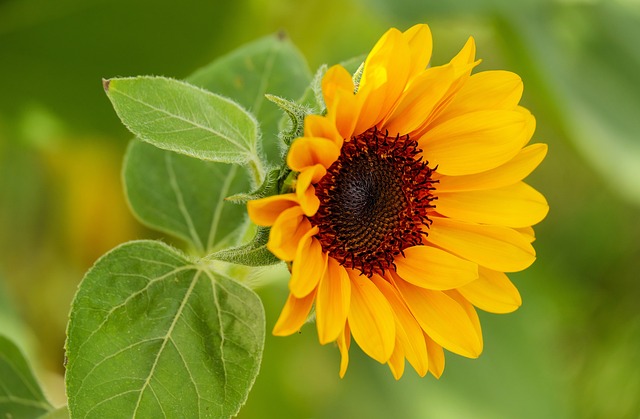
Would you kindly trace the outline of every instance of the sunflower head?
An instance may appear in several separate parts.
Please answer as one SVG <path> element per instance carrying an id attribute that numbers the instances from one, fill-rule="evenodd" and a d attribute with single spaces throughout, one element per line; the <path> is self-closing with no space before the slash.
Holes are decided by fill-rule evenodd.
<path id="1" fill-rule="evenodd" d="M 513 312 L 522 303 L 518 292 L 504 273 L 525 270 L 535 259 L 532 226 L 544 218 L 549 208 L 543 196 L 522 181 L 542 160 L 547 152 L 544 144 L 527 145 L 536 127 L 532 114 L 519 105 L 523 84 L 517 75 L 504 71 L 471 72 L 479 62 L 475 60 L 475 45 L 472 37 L 449 64 L 430 66 L 432 43 L 428 25 L 417 25 L 404 32 L 393 28 L 383 35 L 366 58 L 358 85 L 342 66 L 331 66 L 321 81 L 326 113 L 305 116 L 304 135 L 292 143 L 285 162 L 295 175 L 294 190 L 248 202 L 249 217 L 258 225 L 271 227 L 267 249 L 291 265 L 290 293 L 273 333 L 286 336 L 300 329 L 314 306 L 320 343 L 336 342 L 342 355 L 340 376 L 346 372 L 351 336 L 370 357 L 388 365 L 396 379 L 402 376 L 406 359 L 422 377 L 429 371 L 438 378 L 444 369 L 444 349 L 473 359 L 482 353 L 482 336 L 476 308 L 495 313 Z"/>

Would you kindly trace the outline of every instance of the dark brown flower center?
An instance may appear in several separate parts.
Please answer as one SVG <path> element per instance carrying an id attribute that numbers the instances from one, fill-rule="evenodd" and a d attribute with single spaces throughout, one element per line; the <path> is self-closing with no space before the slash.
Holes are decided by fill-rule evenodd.
<path id="1" fill-rule="evenodd" d="M 369 277 L 374 273 L 384 274 L 385 269 L 395 268 L 394 260 L 405 248 L 421 244 L 424 236 L 423 226 L 431 223 L 427 212 L 435 207 L 432 202 L 435 198 L 432 194 L 435 181 L 431 179 L 432 169 L 418 156 L 421 152 L 416 142 L 405 136 L 390 137 L 373 129 L 344 142 L 339 158 L 329 168 L 326 174 L 316 186 L 316 194 L 320 201 L 320 209 L 311 219 L 312 224 L 320 228 L 316 237 L 320 242 L 324 251 L 344 266 L 360 271 Z"/>

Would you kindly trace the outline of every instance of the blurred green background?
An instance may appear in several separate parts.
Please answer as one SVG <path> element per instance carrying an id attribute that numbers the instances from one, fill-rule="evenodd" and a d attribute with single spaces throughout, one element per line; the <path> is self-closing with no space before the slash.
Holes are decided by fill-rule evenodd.
<path id="1" fill-rule="evenodd" d="M 485 353 L 476 361 L 449 354 L 443 378 L 420 378 L 408 367 L 403 379 L 397 383 L 387 369 L 364 356 L 354 345 L 347 377 L 338 379 L 339 354 L 335 347 L 319 345 L 312 325 L 290 338 L 267 337 L 262 369 L 241 418 L 640 418 L 640 38 L 640 2 L 633 0 L 418 1 L 406 0 L 334 0 L 312 1 L 278 0 L 199 1 L 143 0 L 1 0 L 0 11 L 0 332 L 14 338 L 33 360 L 50 396 L 58 404 L 64 403 L 63 348 L 69 304 L 80 279 L 96 258 L 117 244 L 134 238 L 165 238 L 142 228 L 131 216 L 124 200 L 119 173 L 124 148 L 131 135 L 122 127 L 102 89 L 101 78 L 150 74 L 183 78 L 220 55 L 248 41 L 284 29 L 308 59 L 311 70 L 365 53 L 390 25 L 403 29 L 421 21 L 430 24 L 434 38 L 434 64 L 445 63 L 460 49 L 469 35 L 475 36 L 482 70 L 507 69 L 519 73 L 526 83 L 523 103 L 537 116 L 538 126 L 534 141 L 549 143 L 549 157 L 528 181 L 547 196 L 552 210 L 536 229 L 538 260 L 529 270 L 511 276 L 521 292 L 525 304 L 515 314 L 500 316 L 481 313 L 485 342 Z M 266 306 L 268 331 L 273 327 L 286 294 L 286 275 L 259 288 Z M 255 280 L 274 276 L 274 272 L 261 272 Z"/>

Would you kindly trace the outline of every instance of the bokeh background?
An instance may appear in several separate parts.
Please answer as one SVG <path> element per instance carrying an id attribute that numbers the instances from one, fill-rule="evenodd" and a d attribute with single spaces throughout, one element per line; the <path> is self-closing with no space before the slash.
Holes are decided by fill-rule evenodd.
<path id="1" fill-rule="evenodd" d="M 338 379 L 339 353 L 333 346 L 319 346 L 313 326 L 290 338 L 267 337 L 262 369 L 240 418 L 640 418 L 640 46 L 640 2 L 633 0 L 499 0 L 477 1 L 352 0 L 299 1 L 295 0 L 182 1 L 164 0 L 0 0 L 0 332 L 16 339 L 35 364 L 51 398 L 58 404 L 64 403 L 63 364 L 65 329 L 70 302 L 84 273 L 100 255 L 121 242 L 139 238 L 165 238 L 143 228 L 129 213 L 122 191 L 120 169 L 124 149 L 131 136 L 121 125 L 102 90 L 100 78 L 151 74 L 183 78 L 216 57 L 258 37 L 284 29 L 308 59 L 311 70 L 365 53 L 389 26 L 405 29 L 418 22 L 430 23 L 434 38 L 434 64 L 447 62 L 472 34 L 476 39 L 482 69 L 509 69 L 521 75 L 525 83 L 524 103 L 538 118 L 535 141 L 549 143 L 549 156 L 528 181 L 546 195 L 552 210 L 537 228 L 538 261 L 528 270 L 511 276 L 521 292 L 525 304 L 515 314 L 500 316 L 481 313 L 485 342 L 484 354 L 476 361 L 449 354 L 443 378 L 419 378 L 409 366 L 402 381 L 396 382 L 387 368 L 366 357 L 354 346 L 347 377 Z M 259 288 L 266 306 L 268 330 L 272 328 L 286 295 L 284 276 Z"/>

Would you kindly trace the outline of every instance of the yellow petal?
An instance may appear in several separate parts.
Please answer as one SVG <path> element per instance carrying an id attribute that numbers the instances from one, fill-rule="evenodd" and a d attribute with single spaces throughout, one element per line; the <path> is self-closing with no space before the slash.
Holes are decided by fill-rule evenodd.
<path id="1" fill-rule="evenodd" d="M 377 275 L 371 277 L 372 282 L 377 286 L 389 303 L 393 311 L 395 318 L 397 340 L 396 341 L 396 347 L 400 344 L 402 347 L 404 355 L 420 376 L 424 376 L 428 370 L 428 356 L 422 330 L 417 322 L 403 301 L 397 289 L 384 279 Z"/>
<path id="2" fill-rule="evenodd" d="M 406 86 L 411 66 L 411 52 L 407 43 L 402 34 L 397 29 L 393 28 L 383 35 L 365 60 L 358 96 L 366 96 L 366 100 L 361 100 L 362 106 L 355 129 L 356 134 L 374 126 L 388 115 L 390 111 L 395 105 Z"/>
<path id="3" fill-rule="evenodd" d="M 438 198 L 436 206 L 438 213 L 457 220 L 483 224 L 500 225 L 517 228 L 529 226 L 536 224 L 546 217 L 549 209 L 547 202 L 543 195 L 522 181 L 512 185 L 496 189 L 443 193 L 438 193 Z"/>
<path id="4" fill-rule="evenodd" d="M 476 332 L 478 338 L 483 346 L 483 339 L 480 321 L 477 313 L 473 305 L 467 300 L 456 290 L 449 290 L 444 292 L 450 297 L 454 299 L 464 309 L 472 323 Z"/>
<path id="5" fill-rule="evenodd" d="M 515 109 L 521 97 L 523 89 L 523 84 L 521 78 L 515 73 L 504 71 L 485 71 L 470 76 L 465 82 L 447 107 L 434 123 L 437 125 L 439 121 L 449 119 L 467 113 L 482 110 Z"/>
<path id="6" fill-rule="evenodd" d="M 291 294 L 290 293 L 272 333 L 277 336 L 288 336 L 300 330 L 300 329 L 306 321 L 312 306 L 315 296 L 315 292 L 313 292 L 308 295 L 300 299 Z"/>
<path id="7" fill-rule="evenodd" d="M 319 164 L 326 168 L 330 167 L 338 157 L 340 153 L 340 148 L 331 140 L 325 138 L 315 137 L 302 137 L 295 140 L 291 146 L 287 158 L 287 163 L 290 168 L 295 171 L 301 172 L 305 169 Z"/>
<path id="8" fill-rule="evenodd" d="M 547 152 L 547 145 L 538 143 L 530 145 L 524 148 L 512 159 L 502 165 L 487 171 L 475 174 L 459 176 L 446 176 L 444 175 L 437 177 L 438 181 L 437 188 L 438 192 L 447 192 L 492 189 L 511 185 L 527 177 L 543 160 Z"/>
<path id="9" fill-rule="evenodd" d="M 399 256 L 395 258 L 396 271 L 399 276 L 406 281 L 423 288 L 438 290 L 452 289 L 464 285 L 478 278 L 478 268 L 477 264 L 453 255 L 443 250 L 430 246 L 421 245 L 403 249 L 405 257 Z"/>
<path id="10" fill-rule="evenodd" d="M 424 24 L 417 24 L 412 27 L 403 33 L 402 32 L 402 37 L 409 47 L 411 60 L 409 75 L 409 79 L 411 79 L 425 70 L 431 58 L 432 50 L 432 35 L 428 25 Z"/>
<path id="11" fill-rule="evenodd" d="M 326 173 L 325 167 L 319 164 L 315 165 L 305 169 L 299 174 L 296 183 L 296 195 L 301 208 L 306 216 L 311 217 L 316 213 L 320 206 L 320 202 L 315 193 L 315 188 L 310 183 L 317 183 Z"/>
<path id="12" fill-rule="evenodd" d="M 432 340 L 429 336 L 425 334 L 425 340 L 427 348 L 429 359 L 429 370 L 434 377 L 438 379 L 440 378 L 444 370 L 445 364 L 445 360 L 443 348 Z"/>
<path id="13" fill-rule="evenodd" d="M 450 62 L 454 66 L 462 71 L 468 66 L 466 65 L 473 63 L 475 59 L 475 54 L 476 50 L 475 41 L 473 37 L 469 37 L 467 41 L 461 50 Z"/>
<path id="14" fill-rule="evenodd" d="M 316 320 L 319 339 L 321 344 L 325 344 L 329 342 L 335 341 L 344 330 L 347 317 L 349 311 L 351 295 L 350 280 L 345 268 L 341 266 L 335 259 L 328 257 L 328 265 L 325 274 L 322 278 L 318 287 L 316 305 Z"/>
<path id="15" fill-rule="evenodd" d="M 395 276 L 394 281 L 404 300 L 423 330 L 437 343 L 450 351 L 469 358 L 477 358 L 482 351 L 482 341 L 478 337 L 473 321 L 463 307 L 456 301 L 441 291 L 433 291 L 415 286 Z"/>
<path id="16" fill-rule="evenodd" d="M 514 311 L 519 308 L 522 303 L 521 297 L 517 289 L 509 279 L 506 274 L 484 268 L 480 268 L 478 280 L 472 282 L 458 289 L 459 293 L 475 306 L 485 311 L 495 313 L 509 313 Z"/>
<path id="17" fill-rule="evenodd" d="M 534 227 L 528 226 L 526 227 L 513 229 L 520 233 L 531 243 L 535 241 L 535 232 L 533 228 Z"/>
<path id="18" fill-rule="evenodd" d="M 299 205 L 295 194 L 291 193 L 289 194 L 275 195 L 247 202 L 247 209 L 250 219 L 256 224 L 262 226 L 269 226 L 273 225 L 282 212 L 292 207 Z"/>
<path id="19" fill-rule="evenodd" d="M 349 269 L 348 272 L 351 279 L 351 303 L 348 318 L 349 324 L 353 337 L 367 355 L 381 363 L 387 363 L 393 351 L 396 336 L 394 316 L 389 303 L 375 285 L 365 276 L 356 271 Z"/>
<path id="20" fill-rule="evenodd" d="M 271 229 L 267 245 L 267 249 L 280 259 L 286 261 L 290 261 L 294 260 L 299 243 L 303 236 L 311 229 L 311 225 L 307 218 L 303 215 L 302 209 L 298 206 L 283 211 L 281 215 L 276 220 Z"/>
<path id="21" fill-rule="evenodd" d="M 405 91 L 397 105 L 390 116 L 383 123 L 383 128 L 388 130 L 392 134 L 409 134 L 416 130 L 426 123 L 433 110 L 441 101 L 443 97 L 455 79 L 455 75 L 453 67 L 449 66 L 441 66 L 428 69 L 414 79 L 410 88 Z"/>
<path id="22" fill-rule="evenodd" d="M 433 110 L 429 118 L 413 135 L 415 138 L 419 138 L 426 132 L 431 129 L 433 122 L 437 120 L 439 115 L 448 108 L 449 104 L 453 101 L 458 92 L 464 85 L 470 76 L 472 69 L 480 63 L 480 61 L 474 61 L 475 53 L 475 43 L 474 38 L 470 37 L 461 51 L 445 66 L 452 68 L 454 73 L 453 78 L 453 82 L 449 83 L 447 90 Z"/>
<path id="23" fill-rule="evenodd" d="M 398 339 L 396 337 L 396 343 L 394 349 L 390 358 L 388 362 L 388 365 L 395 379 L 398 380 L 401 378 L 404 372 L 405 364 L 405 358 L 403 348 Z"/>
<path id="24" fill-rule="evenodd" d="M 341 356 L 340 370 L 339 373 L 340 378 L 343 378 L 345 374 L 348 367 L 349 359 L 350 336 L 350 331 L 349 324 L 347 323 L 343 332 L 338 337 L 337 343 Z"/>
<path id="25" fill-rule="evenodd" d="M 301 238 L 292 267 L 291 276 L 289 283 L 289 288 L 292 294 L 298 298 L 302 298 L 315 290 L 327 267 L 327 254 L 323 252 L 320 242 L 313 237 L 319 231 L 317 226 L 311 229 Z"/>
<path id="26" fill-rule="evenodd" d="M 340 148 L 342 145 L 343 140 L 340 134 L 336 128 L 334 122 L 325 116 L 312 114 L 306 116 L 304 122 L 304 137 L 312 137 L 325 138 L 331 140 Z"/>
<path id="27" fill-rule="evenodd" d="M 420 147 L 424 150 L 424 156 L 432 165 L 438 165 L 438 172 L 447 175 L 462 175 L 482 172 L 498 167 L 513 158 L 530 139 L 530 133 L 531 116 L 519 111 L 480 111 L 466 114 L 445 121 L 441 124 L 432 127 L 419 140 Z"/>
<path id="28" fill-rule="evenodd" d="M 523 270 L 532 264 L 535 259 L 535 251 L 529 242 L 523 235 L 507 227 L 475 224 L 432 216 L 433 223 L 428 231 L 427 241 L 434 244 L 459 256 L 491 269 L 506 272 L 515 272 Z"/>

